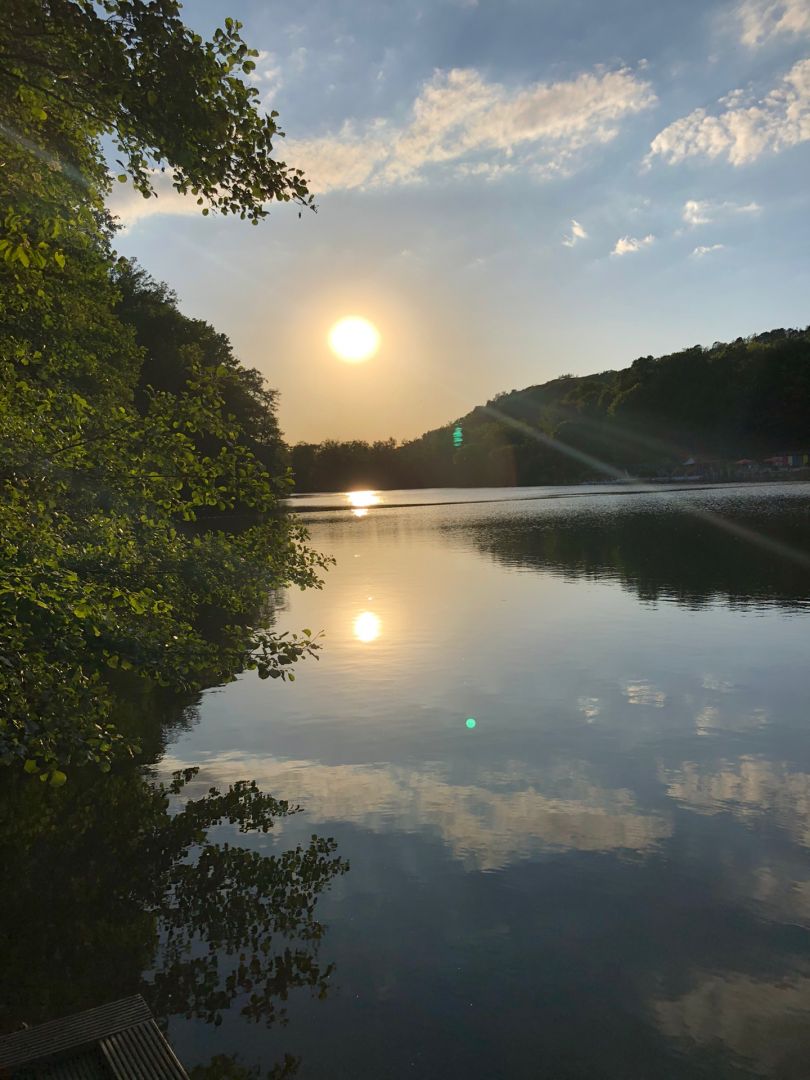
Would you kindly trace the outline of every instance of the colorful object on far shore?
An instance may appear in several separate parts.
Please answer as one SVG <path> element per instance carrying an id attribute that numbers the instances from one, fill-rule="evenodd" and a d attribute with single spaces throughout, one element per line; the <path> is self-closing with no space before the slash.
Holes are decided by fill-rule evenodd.
<path id="1" fill-rule="evenodd" d="M 477 725 L 477 721 L 471 717 L 466 720 L 466 727 L 470 730 L 475 729 Z"/>
<path id="2" fill-rule="evenodd" d="M 455 448 L 460 448 L 463 443 L 463 432 L 462 427 L 459 423 L 454 429 L 452 437 L 453 439 L 453 444 Z"/>

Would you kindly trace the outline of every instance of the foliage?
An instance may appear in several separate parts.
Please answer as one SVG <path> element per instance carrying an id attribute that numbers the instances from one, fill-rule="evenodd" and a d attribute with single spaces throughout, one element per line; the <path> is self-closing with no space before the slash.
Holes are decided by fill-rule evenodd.
<path id="1" fill-rule="evenodd" d="M 187 785 L 195 782 L 196 769 L 176 773 L 170 785 L 156 784 L 131 765 L 106 777 L 78 772 L 72 783 L 58 790 L 16 781 L 3 791 L 0 833 L 0 860 L 16 888 L 4 891 L 0 904 L 0 934 L 3 956 L 1 1029 L 9 1030 L 140 991 L 161 1023 L 177 1014 L 219 1024 L 226 1010 L 237 1010 L 246 1021 L 268 1025 L 285 1021 L 288 997 L 297 987 L 324 997 L 333 969 L 317 959 L 324 928 L 314 915 L 318 897 L 349 866 L 335 855 L 335 841 L 314 836 L 306 843 L 278 852 L 213 840 L 211 829 L 261 835 L 299 809 L 262 793 L 253 782 L 237 782 L 224 791 L 213 788 L 189 799 Z M 240 1076 L 222 1059 L 211 1063 L 209 1076 Z M 269 1075 L 292 1075 L 294 1062 L 289 1058 Z"/>
<path id="2" fill-rule="evenodd" d="M 34 139 L 58 168 L 73 170 L 78 181 L 103 186 L 106 174 L 97 148 L 99 137 L 109 134 L 119 155 L 120 179 L 129 177 L 144 197 L 154 196 L 154 171 L 169 168 L 175 190 L 196 197 L 205 214 L 211 207 L 257 222 L 267 214 L 266 204 L 273 200 L 311 202 L 303 174 L 273 157 L 273 140 L 283 135 L 276 123 L 277 112 L 264 116 L 257 111 L 258 90 L 243 80 L 255 67 L 256 51 L 249 49 L 240 36 L 241 24 L 228 17 L 208 42 L 182 24 L 177 0 L 43 0 L 6 0 L 0 22 L 0 87 L 4 101 L 16 103 L 14 126 L 4 122 L 6 138 Z"/>
<path id="3" fill-rule="evenodd" d="M 326 562 L 307 548 L 305 533 L 280 514 L 278 498 L 290 485 L 282 463 L 274 396 L 257 373 L 240 367 L 227 340 L 204 323 L 182 317 L 170 292 L 115 256 L 103 198 L 110 187 L 100 139 L 111 136 L 135 185 L 148 196 L 154 167 L 169 167 L 178 192 L 193 190 L 214 207 L 258 221 L 271 199 L 307 201 L 304 178 L 269 157 L 277 126 L 255 110 L 256 92 L 241 79 L 253 62 L 232 20 L 207 43 L 183 26 L 173 0 L 49 0 L 42 4 L 13 0 L 0 11 L 0 340 L 0 762 L 15 763 L 53 785 L 65 783 L 66 767 L 94 761 L 104 769 L 125 741 L 112 721 L 118 706 L 107 675 L 122 669 L 182 692 L 256 667 L 262 675 L 290 679 L 292 662 L 319 649 L 311 634 L 275 636 L 252 625 L 267 590 L 291 584 L 313 586 Z"/>
<path id="4" fill-rule="evenodd" d="M 392 441 L 371 444 L 360 442 L 301 444 L 292 448 L 291 459 L 298 491 L 333 491 L 356 487 L 488 486 L 574 483 L 625 475 L 626 470 L 639 475 L 670 474 L 689 457 L 727 461 L 810 449 L 810 328 L 803 330 L 777 330 L 709 348 L 694 347 L 659 358 L 641 357 L 626 369 L 585 376 L 564 375 L 544 384 L 502 394 L 452 423 L 399 446 Z M 461 446 L 453 436 L 457 424 L 463 431 Z"/>
<path id="5" fill-rule="evenodd" d="M 162 390 L 178 395 L 189 377 L 188 356 L 205 368 L 217 371 L 220 377 L 218 384 L 225 409 L 237 419 L 241 438 L 266 468 L 274 475 L 284 476 L 287 467 L 286 452 L 276 416 L 278 393 L 267 387 L 261 374 L 240 364 L 227 337 L 202 320 L 189 318 L 179 310 L 176 296 L 167 286 L 152 280 L 146 272 L 135 264 L 121 261 L 115 269 L 115 283 L 119 294 L 116 310 L 121 320 L 132 327 L 137 345 L 144 350 L 136 388 L 136 401 L 142 411 L 148 403 L 150 390 Z"/>

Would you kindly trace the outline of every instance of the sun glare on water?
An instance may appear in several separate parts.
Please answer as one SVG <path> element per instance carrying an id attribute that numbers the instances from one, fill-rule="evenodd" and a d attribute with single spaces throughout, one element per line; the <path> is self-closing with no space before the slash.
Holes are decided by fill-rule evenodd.
<path id="1" fill-rule="evenodd" d="M 381 498 L 376 493 L 370 490 L 361 490 L 357 491 L 352 491 L 347 493 L 347 497 L 350 504 L 354 509 L 366 509 L 371 506 L 379 504 Z"/>
<path id="2" fill-rule="evenodd" d="M 380 635 L 382 625 L 381 621 L 377 615 L 369 611 L 364 611 L 355 618 L 353 625 L 354 636 L 360 641 L 364 643 L 369 643 L 377 639 Z"/>
<path id="3" fill-rule="evenodd" d="M 358 363 L 369 359 L 377 352 L 380 342 L 380 334 L 374 325 L 366 319 L 358 316 L 348 316 L 341 319 L 332 326 L 328 336 L 329 346 L 338 358 L 348 363 Z"/>

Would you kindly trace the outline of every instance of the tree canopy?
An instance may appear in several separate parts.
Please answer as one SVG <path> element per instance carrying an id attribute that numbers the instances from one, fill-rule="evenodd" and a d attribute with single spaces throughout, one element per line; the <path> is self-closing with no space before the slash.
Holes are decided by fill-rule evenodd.
<path id="1" fill-rule="evenodd" d="M 325 562 L 307 547 L 305 534 L 280 514 L 279 496 L 291 483 L 282 463 L 274 396 L 257 373 L 240 367 L 226 338 L 203 322 L 182 316 L 172 293 L 117 257 L 104 199 L 111 185 L 102 140 L 114 142 L 122 174 L 150 197 L 155 168 L 169 169 L 176 190 L 198 196 L 204 214 L 211 208 L 259 221 L 272 200 L 309 202 L 305 178 L 271 156 L 276 122 L 256 109 L 256 91 L 243 80 L 254 60 L 232 19 L 207 42 L 184 26 L 172 0 L 44 0 L 12 0 L 0 10 L 0 666 L 0 761 L 15 762 L 54 785 L 65 782 L 66 766 L 94 760 L 104 768 L 127 740 L 114 723 L 117 704 L 109 675 L 122 669 L 181 691 L 228 679 L 249 666 L 270 677 L 287 678 L 292 661 L 317 649 L 309 631 L 298 638 L 261 629 L 260 608 L 271 587 L 316 585 Z"/>

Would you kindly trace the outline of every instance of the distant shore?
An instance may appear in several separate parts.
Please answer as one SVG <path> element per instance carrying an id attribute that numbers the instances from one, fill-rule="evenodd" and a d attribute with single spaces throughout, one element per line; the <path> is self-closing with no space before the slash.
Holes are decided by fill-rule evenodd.
<path id="1" fill-rule="evenodd" d="M 510 496 L 480 498 L 432 499 L 425 501 L 408 501 L 380 502 L 363 509 L 376 511 L 390 509 L 417 508 L 471 504 L 481 505 L 509 501 L 536 501 L 594 496 L 618 496 L 664 492 L 673 493 L 739 486 L 747 487 L 791 483 L 810 483 L 810 470 L 804 469 L 802 475 L 776 476 L 755 479 L 701 480 L 672 482 L 667 480 L 588 481 L 577 485 L 537 485 L 521 487 L 479 487 L 459 488 L 447 487 L 400 489 L 367 489 L 376 493 L 406 491 L 410 492 L 459 491 L 469 492 L 482 491 L 527 492 Z M 292 513 L 313 513 L 343 511 L 354 511 L 359 509 L 346 501 L 304 505 L 296 504 L 295 500 L 346 496 L 348 492 L 301 492 L 285 498 L 285 508 Z"/>

